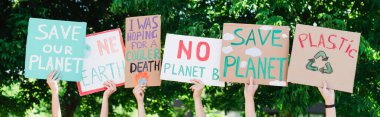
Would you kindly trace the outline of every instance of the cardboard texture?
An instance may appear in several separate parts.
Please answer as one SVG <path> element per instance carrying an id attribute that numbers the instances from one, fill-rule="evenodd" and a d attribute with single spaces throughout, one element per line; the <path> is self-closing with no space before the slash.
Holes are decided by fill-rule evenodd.
<path id="1" fill-rule="evenodd" d="M 79 82 L 77 82 L 78 90 L 80 95 L 82 96 L 102 91 L 106 90 L 106 86 L 105 88 L 102 84 L 108 80 L 112 80 L 115 82 L 116 86 L 120 86 L 124 85 L 125 77 L 125 50 L 123 41 L 121 31 L 120 29 L 112 29 L 114 30 L 109 30 L 92 34 L 86 35 L 86 44 L 89 46 L 84 59 L 83 72 L 83 79 Z"/>
<path id="2" fill-rule="evenodd" d="M 221 72 L 220 73 L 221 81 L 243 83 L 249 83 L 249 78 L 253 77 L 256 84 L 260 84 L 276 86 L 287 86 L 287 75 L 289 47 L 289 27 L 285 26 L 278 26 L 262 25 L 248 24 L 228 23 L 224 23 L 223 30 L 223 36 L 221 56 L 220 67 Z"/>
<path id="3" fill-rule="evenodd" d="M 48 75 L 51 71 L 56 70 L 62 73 L 58 76 L 63 78 L 60 80 L 70 81 L 80 81 L 82 78 L 82 71 L 83 61 L 82 59 L 84 55 L 85 46 L 86 24 L 85 22 L 77 22 L 54 20 L 43 19 L 35 18 L 29 18 L 28 31 L 26 48 L 25 67 L 25 74 L 24 74 L 26 78 L 31 78 L 46 79 Z"/>
<path id="4" fill-rule="evenodd" d="M 322 82 L 325 81 L 328 83 L 328 87 L 337 90 L 352 93 L 353 91 L 354 82 L 357 59 L 358 54 L 359 50 L 358 50 L 360 42 L 360 33 L 351 32 L 311 26 L 296 24 L 296 31 L 294 37 L 292 52 L 288 75 L 288 81 L 294 83 L 322 87 Z"/>
<path id="5" fill-rule="evenodd" d="M 183 82 L 188 82 L 189 84 L 191 79 L 198 79 L 202 81 L 205 85 L 218 86 L 224 87 L 224 82 L 219 81 L 219 69 L 220 65 L 219 63 L 220 59 L 221 41 L 220 39 L 208 38 L 188 36 L 177 35 L 171 34 L 167 34 L 166 37 L 162 68 L 161 73 L 161 79 L 164 80 Z"/>
<path id="6" fill-rule="evenodd" d="M 160 86 L 161 82 L 160 78 L 161 58 L 161 15 L 152 15 L 150 16 L 146 16 L 132 17 L 126 18 L 126 32 L 125 36 L 126 58 L 126 66 L 125 88 L 131 88 L 139 84 L 145 84 L 148 86 Z"/>

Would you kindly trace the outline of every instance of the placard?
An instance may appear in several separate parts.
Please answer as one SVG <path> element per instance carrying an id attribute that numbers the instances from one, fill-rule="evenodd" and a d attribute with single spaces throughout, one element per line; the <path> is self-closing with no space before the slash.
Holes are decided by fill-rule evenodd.
<path id="1" fill-rule="evenodd" d="M 29 19 L 26 50 L 25 67 L 25 77 L 30 78 L 46 79 L 49 73 L 54 70 L 60 71 L 62 79 L 60 80 L 73 81 L 80 81 L 82 78 L 82 71 L 84 51 L 85 47 L 86 23 L 84 22 L 77 22 L 67 21 L 53 20 L 34 18 Z"/>
<path id="2" fill-rule="evenodd" d="M 205 85 L 220 86 L 224 87 L 224 82 L 219 81 L 219 69 L 220 65 L 219 63 L 220 59 L 221 41 L 220 39 L 208 38 L 188 36 L 177 35 L 171 34 L 167 34 L 166 37 L 162 68 L 161 73 L 161 79 L 166 80 L 182 82 L 190 82 L 191 79 L 198 79 L 202 81 Z"/>
<path id="3" fill-rule="evenodd" d="M 92 34 L 86 35 L 86 44 L 89 46 L 84 59 L 83 72 L 83 79 L 79 82 L 77 82 L 78 90 L 80 95 L 82 96 L 102 91 L 106 90 L 106 86 L 105 88 L 102 84 L 108 80 L 112 80 L 115 82 L 116 86 L 120 86 L 124 85 L 125 77 L 125 50 L 121 32 L 119 28 L 117 29 L 109 30 Z"/>
<path id="4" fill-rule="evenodd" d="M 126 67 L 125 88 L 131 88 L 138 84 L 145 84 L 148 86 L 160 86 L 161 82 L 160 78 L 161 58 L 161 15 L 152 15 L 150 16 L 143 16 L 126 18 L 126 32 L 125 36 L 126 36 L 125 40 L 126 52 Z"/>
<path id="5" fill-rule="evenodd" d="M 289 47 L 289 27 L 285 26 L 257 25 L 251 24 L 225 23 L 223 29 L 223 36 L 221 56 L 221 69 L 220 75 L 222 81 L 230 82 L 247 83 L 249 82 L 249 78 L 253 77 L 255 82 L 255 83 L 267 85 L 280 86 L 287 86 L 287 75 Z"/>
<path id="6" fill-rule="evenodd" d="M 360 44 L 360 33 L 351 32 L 311 26 L 297 24 L 293 44 L 291 59 L 289 68 L 288 79 L 289 82 L 308 85 L 313 86 L 317 86 L 322 87 L 322 82 L 325 81 L 327 82 L 330 88 L 341 91 L 352 93 L 354 84 L 355 75 L 359 44 Z"/>

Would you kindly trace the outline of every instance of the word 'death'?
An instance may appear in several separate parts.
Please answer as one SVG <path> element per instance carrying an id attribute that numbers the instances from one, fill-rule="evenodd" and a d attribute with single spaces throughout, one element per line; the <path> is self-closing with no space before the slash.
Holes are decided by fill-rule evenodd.
<path id="1" fill-rule="evenodd" d="M 148 86 L 160 86 L 161 82 L 160 78 L 161 58 L 161 15 L 153 15 L 151 16 L 143 16 L 126 18 L 126 32 L 125 36 L 126 36 L 125 40 L 126 52 L 126 70 L 125 87 L 129 88 L 133 87 L 138 84 L 145 84 Z"/>
<path id="2" fill-rule="evenodd" d="M 82 78 L 82 70 L 84 51 L 85 47 L 86 23 L 84 22 L 76 22 L 53 20 L 42 19 L 34 18 L 30 18 L 29 20 L 27 42 L 26 52 L 25 67 L 25 77 L 31 78 L 46 79 L 49 73 L 54 70 L 60 71 L 62 80 L 71 81 L 80 81 Z"/>
<path id="3" fill-rule="evenodd" d="M 258 25 L 248 24 L 224 23 L 223 36 L 222 46 L 221 61 L 221 70 L 220 75 L 222 81 L 230 82 L 247 83 L 249 82 L 249 78 L 254 78 L 255 83 L 268 85 L 279 86 L 287 86 L 286 78 L 287 74 L 288 57 L 289 43 L 288 37 L 289 33 L 289 28 L 285 26 L 280 26 Z"/>
<path id="4" fill-rule="evenodd" d="M 328 82 L 329 86 L 328 88 L 352 93 L 354 84 L 355 73 L 359 46 L 360 42 L 360 33 L 350 32 L 331 29 L 297 24 L 296 27 L 296 31 L 294 37 L 291 60 L 289 67 L 288 77 L 288 81 L 294 83 L 303 84 L 313 86 L 317 86 L 321 87 L 323 81 Z"/>
<path id="5" fill-rule="evenodd" d="M 187 36 L 177 35 L 171 34 L 167 34 L 166 37 L 162 69 L 161 72 L 161 79 L 166 80 L 182 82 L 190 82 L 191 79 L 197 79 L 201 80 L 204 84 L 208 85 L 217 86 L 224 86 L 224 82 L 219 81 L 219 67 L 221 43 L 220 39 L 207 38 Z"/>
<path id="6" fill-rule="evenodd" d="M 84 59 L 83 70 L 83 79 L 79 82 L 77 82 L 78 90 L 80 95 L 82 96 L 94 93 L 101 91 L 106 90 L 106 86 L 105 88 L 102 84 L 108 80 L 112 80 L 115 82 L 116 86 L 120 86 L 124 85 L 125 77 L 125 61 L 124 52 L 125 50 L 122 38 L 121 30 L 119 29 L 110 30 L 101 32 L 87 35 L 86 39 L 86 43 L 89 47 L 87 51 Z"/>

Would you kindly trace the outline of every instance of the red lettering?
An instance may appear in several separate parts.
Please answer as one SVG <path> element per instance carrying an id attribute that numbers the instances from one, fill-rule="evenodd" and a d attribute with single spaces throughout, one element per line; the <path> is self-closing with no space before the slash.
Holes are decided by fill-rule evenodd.
<path id="1" fill-rule="evenodd" d="M 343 47 L 344 42 L 348 41 L 346 38 L 342 37 L 341 38 L 342 42 L 339 48 L 340 51 L 341 49 L 342 45 Z"/>
<path id="2" fill-rule="evenodd" d="M 356 52 L 359 52 L 355 49 L 351 49 L 348 54 L 351 58 L 355 58 L 354 57 L 352 54 L 352 52 L 358 53 Z"/>
<path id="3" fill-rule="evenodd" d="M 115 37 L 111 37 L 110 39 L 109 37 L 109 42 L 111 49 L 112 53 L 118 52 L 118 51 L 115 47 L 117 46 L 115 42 L 116 38 Z"/>
<path id="4" fill-rule="evenodd" d="M 334 33 L 333 35 L 329 35 L 328 40 L 329 43 L 333 45 L 332 46 L 331 48 L 327 47 L 325 48 L 331 49 L 335 49 L 336 47 L 335 42 L 334 44 L 331 40 L 332 38 L 330 37 L 337 37 Z"/>
<path id="5" fill-rule="evenodd" d="M 189 45 L 187 50 L 183 43 L 183 40 L 180 40 L 179 45 L 178 51 L 177 54 L 177 58 L 181 58 L 182 54 L 182 51 L 185 52 L 186 55 L 188 60 L 191 58 L 192 42 L 193 41 L 189 41 Z"/>
<path id="6" fill-rule="evenodd" d="M 196 49 L 197 55 L 197 59 L 201 61 L 204 61 L 208 60 L 208 59 L 210 55 L 210 47 L 208 43 L 206 42 L 199 42 L 197 46 L 197 51 Z M 202 58 L 200 55 L 200 49 L 203 44 L 206 48 L 206 52 L 204 56 Z"/>
<path id="7" fill-rule="evenodd" d="M 300 41 L 301 48 L 304 48 L 303 40 L 304 42 L 307 38 L 307 34 L 300 34 L 298 37 L 299 43 Z M 304 36 L 306 38 L 301 38 L 301 36 Z"/>
<path id="8" fill-rule="evenodd" d="M 309 36 L 309 39 L 310 47 L 317 47 L 317 45 L 313 45 L 312 42 L 312 38 L 310 32 L 308 36 Z"/>
<path id="9" fill-rule="evenodd" d="M 97 43 L 99 53 L 102 57 L 103 53 L 103 49 L 104 50 L 107 52 L 108 55 L 110 53 L 109 46 L 108 47 L 107 41 L 108 40 L 104 39 L 102 44 L 101 40 L 98 40 Z"/>
<path id="10" fill-rule="evenodd" d="M 324 35 L 322 33 L 320 36 L 319 44 L 318 42 L 318 47 L 320 47 L 321 43 L 325 49 Z"/>

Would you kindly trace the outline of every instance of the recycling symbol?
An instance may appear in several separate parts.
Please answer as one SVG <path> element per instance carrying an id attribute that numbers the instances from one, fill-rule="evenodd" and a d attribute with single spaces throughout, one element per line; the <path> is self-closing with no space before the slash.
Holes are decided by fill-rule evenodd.
<path id="1" fill-rule="evenodd" d="M 322 51 L 317 52 L 314 56 L 313 58 L 309 59 L 309 61 L 306 66 L 306 69 L 313 71 L 318 71 L 318 67 L 317 66 L 313 66 L 313 64 L 316 62 L 314 61 L 320 57 L 322 57 L 322 61 L 326 61 L 325 66 L 320 68 L 319 67 L 319 71 L 323 74 L 330 74 L 334 71 L 333 70 L 331 66 L 330 62 L 328 62 L 328 58 L 325 52 L 321 50 Z"/>

